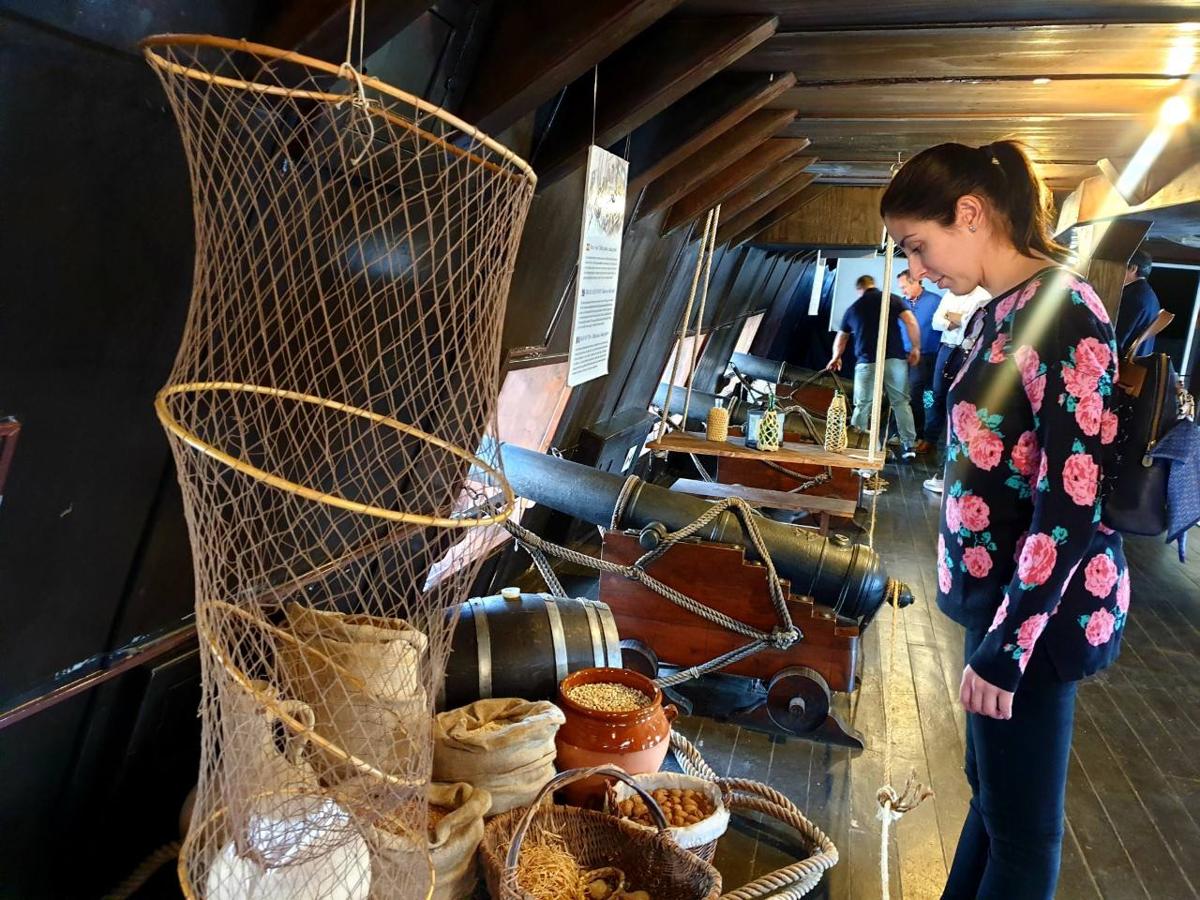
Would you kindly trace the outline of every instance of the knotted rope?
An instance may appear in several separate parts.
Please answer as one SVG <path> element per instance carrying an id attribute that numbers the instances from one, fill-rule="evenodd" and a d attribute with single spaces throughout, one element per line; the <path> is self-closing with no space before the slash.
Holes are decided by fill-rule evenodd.
<path id="1" fill-rule="evenodd" d="M 679 363 L 692 315 L 693 308 L 702 273 L 706 273 L 706 257 L 711 263 L 711 252 L 710 243 L 715 240 L 717 208 L 709 210 L 707 215 L 690 291 L 682 319 L 672 360 L 671 374 L 665 399 L 662 409 L 658 435 L 659 439 L 666 435 L 669 422 L 671 401 L 679 368 Z M 686 387 L 684 411 L 681 422 L 686 432 L 687 413 L 690 402 L 693 373 L 689 371 Z M 707 274 L 705 274 L 704 297 L 707 293 Z M 697 329 L 697 338 L 702 324 L 702 312 L 701 320 Z M 692 360 L 689 356 L 689 369 Z"/>
<path id="2" fill-rule="evenodd" d="M 350 0 L 346 54 L 343 62 L 339 68 L 339 76 L 356 83 L 356 92 L 340 103 L 336 104 L 337 108 L 347 101 L 363 112 L 368 130 L 363 147 L 351 161 L 351 165 L 357 167 L 371 150 L 376 132 L 375 123 L 370 109 L 371 101 L 367 98 L 361 72 L 364 62 L 366 10 L 366 0 Z M 352 63 L 353 39 L 357 24 L 359 38 L 359 56 L 357 69 Z M 362 5 L 361 10 L 357 7 L 360 1 Z"/>
<path id="3" fill-rule="evenodd" d="M 891 737 L 892 697 L 888 682 L 894 670 L 896 645 L 898 641 L 898 618 L 901 583 L 893 579 L 888 579 L 884 603 L 891 606 L 888 666 L 883 673 L 885 750 L 884 755 L 884 783 L 877 792 L 876 798 L 880 808 L 878 814 L 881 824 L 880 867 L 882 900 L 890 899 L 889 842 L 891 824 L 935 794 L 933 790 L 917 780 L 915 768 L 911 769 L 903 789 L 899 792 L 893 785 L 893 742 Z M 878 491 L 872 497 L 868 535 L 868 546 L 874 549 L 874 534 L 877 518 Z"/>
<path id="4" fill-rule="evenodd" d="M 767 547 L 758 529 L 752 508 L 740 498 L 732 497 L 719 500 L 690 524 L 665 536 L 657 545 L 629 565 L 614 563 L 550 542 L 511 520 L 505 521 L 504 526 L 524 550 L 529 553 L 550 590 L 561 594 L 565 593 L 546 556 L 550 555 L 571 563 L 633 580 L 689 612 L 727 630 L 750 639 L 748 643 L 699 665 L 690 667 L 656 681 L 661 686 L 670 686 L 725 667 L 766 649 L 787 650 L 804 636 L 792 621 L 783 588 Z M 697 533 L 726 511 L 730 511 L 738 518 L 750 545 L 758 555 L 766 571 L 768 589 L 778 623 L 770 632 L 764 632 L 702 603 L 653 577 L 646 569 L 673 546 Z M 629 476 L 618 495 L 610 527 L 617 530 L 626 505 L 641 480 L 635 476 Z"/>

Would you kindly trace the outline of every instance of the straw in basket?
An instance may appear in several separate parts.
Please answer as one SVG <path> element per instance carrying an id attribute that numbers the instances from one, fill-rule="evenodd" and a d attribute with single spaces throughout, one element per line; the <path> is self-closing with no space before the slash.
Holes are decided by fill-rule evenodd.
<path id="1" fill-rule="evenodd" d="M 528 835 L 556 835 L 585 871 L 613 866 L 624 873 L 626 890 L 644 890 L 657 900 L 717 900 L 721 890 L 721 877 L 714 867 L 678 845 L 667 835 L 668 822 L 653 798 L 624 771 L 612 766 L 567 770 L 546 783 L 531 806 L 502 814 L 488 823 L 480 850 L 489 892 L 493 900 L 537 900 L 518 886 L 517 879 L 522 843 Z M 602 812 L 575 808 L 542 804 L 543 799 L 561 787 L 595 776 L 614 777 L 637 790 L 656 819 L 658 831 L 654 833 Z"/>

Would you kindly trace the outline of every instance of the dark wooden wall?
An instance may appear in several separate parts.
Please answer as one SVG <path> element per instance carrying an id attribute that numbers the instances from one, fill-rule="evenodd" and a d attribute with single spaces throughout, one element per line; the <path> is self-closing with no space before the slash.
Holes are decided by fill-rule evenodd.
<path id="1" fill-rule="evenodd" d="M 152 408 L 154 394 L 166 379 L 181 332 L 192 280 L 192 206 L 180 140 L 160 86 L 135 46 L 146 33 L 196 31 L 263 39 L 287 8 L 280 0 L 211 3 L 206 0 L 162 0 L 133 4 L 1 0 L 0 5 L 0 248 L 5 282 L 0 310 L 0 416 L 15 415 L 23 427 L 0 509 L 0 714 L 45 693 L 135 639 L 180 627 L 191 611 L 193 582 L 181 502 L 167 445 Z M 0 898 L 28 899 L 100 896 L 152 849 L 177 835 L 178 808 L 195 777 L 198 757 L 198 669 L 192 644 L 0 730 Z M 375 59 L 379 72 L 410 90 L 448 101 L 458 85 L 440 72 L 465 55 L 477 4 L 458 0 L 412 26 L 404 48 L 387 47 Z"/>
<path id="2" fill-rule="evenodd" d="M 79 4 L 9 4 L 42 20 L 0 14 L 0 165 L 0 244 L 5 282 L 0 318 L 0 414 L 17 416 L 23 427 L 0 512 L 0 702 L 4 707 L 60 670 L 106 652 L 135 635 L 176 624 L 191 606 L 190 568 L 168 452 L 152 409 L 153 394 L 167 374 L 181 330 L 191 278 L 191 219 L 182 151 L 156 80 L 133 50 L 128 15 L 76 15 Z M 90 767 L 88 745 L 101 750 L 103 730 L 119 727 L 111 703 L 120 693 L 145 687 L 144 673 L 111 691 L 84 695 L 0 732 L 0 897 L 73 896 L 54 836 L 65 842 L 79 842 L 89 810 L 81 792 L 72 791 L 73 773 Z M 251 29 L 254 4 L 220 15 L 196 2 L 194 21 L 201 27 Z M 152 26 L 182 24 L 163 9 L 149 10 Z M 117 805 L 109 819 L 122 828 L 130 822 Z M 177 811 L 182 791 L 168 792 Z"/>

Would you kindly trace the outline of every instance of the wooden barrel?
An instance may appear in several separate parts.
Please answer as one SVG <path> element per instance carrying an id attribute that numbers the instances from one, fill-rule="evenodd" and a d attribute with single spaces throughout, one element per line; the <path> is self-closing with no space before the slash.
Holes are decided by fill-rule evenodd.
<path id="1" fill-rule="evenodd" d="M 620 667 L 622 663 L 617 626 L 607 604 L 598 601 L 513 592 L 513 599 L 491 596 L 471 599 L 460 605 L 460 616 L 453 638 L 438 709 L 450 709 L 487 697 L 519 697 L 530 700 L 555 700 L 559 682 L 574 670 L 591 667 Z"/>

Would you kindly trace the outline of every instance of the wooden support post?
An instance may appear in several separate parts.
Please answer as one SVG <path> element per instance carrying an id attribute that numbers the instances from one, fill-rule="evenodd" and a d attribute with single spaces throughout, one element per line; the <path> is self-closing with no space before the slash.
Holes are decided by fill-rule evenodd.
<path id="1" fill-rule="evenodd" d="M 725 198 L 735 193 L 766 170 L 793 156 L 805 148 L 809 142 L 805 139 L 769 139 L 710 178 L 673 204 L 664 220 L 662 230 L 663 236 L 683 225 L 691 222 L 710 208 L 722 203 Z"/>
<path id="2" fill-rule="evenodd" d="M 646 190 L 639 208 L 639 216 L 645 216 L 667 207 L 697 187 L 707 179 L 767 140 L 790 123 L 797 116 L 794 110 L 774 110 L 754 113 L 721 140 L 709 144 L 651 183 Z"/>
<path id="3" fill-rule="evenodd" d="M 806 206 L 818 199 L 832 187 L 821 184 L 814 184 L 806 187 L 791 198 L 780 204 L 777 208 L 730 237 L 729 243 L 734 246 L 749 241 L 761 233 L 798 212 Z"/>
<path id="4" fill-rule="evenodd" d="M 636 194 L 657 178 L 780 96 L 795 84 L 795 75 L 789 72 L 778 74 L 754 73 L 722 73 L 709 80 L 635 131 L 631 143 L 629 193 Z"/>
<path id="5" fill-rule="evenodd" d="M 651 27 L 600 65 L 594 104 L 592 73 L 585 74 L 570 87 L 536 162 L 540 187 L 554 182 L 581 164 L 593 139 L 593 122 L 596 145 L 612 145 L 774 34 L 778 19 L 773 16 L 735 16 L 716 18 L 668 18 Z"/>
<path id="6" fill-rule="evenodd" d="M 477 75 L 464 98 L 460 115 L 486 132 L 497 133 L 554 96 L 557 91 L 583 75 L 672 10 L 682 0 L 590 0 L 584 3 L 563 3 L 558 0 L 523 0 L 505 4 L 481 53 L 476 69 Z"/>

